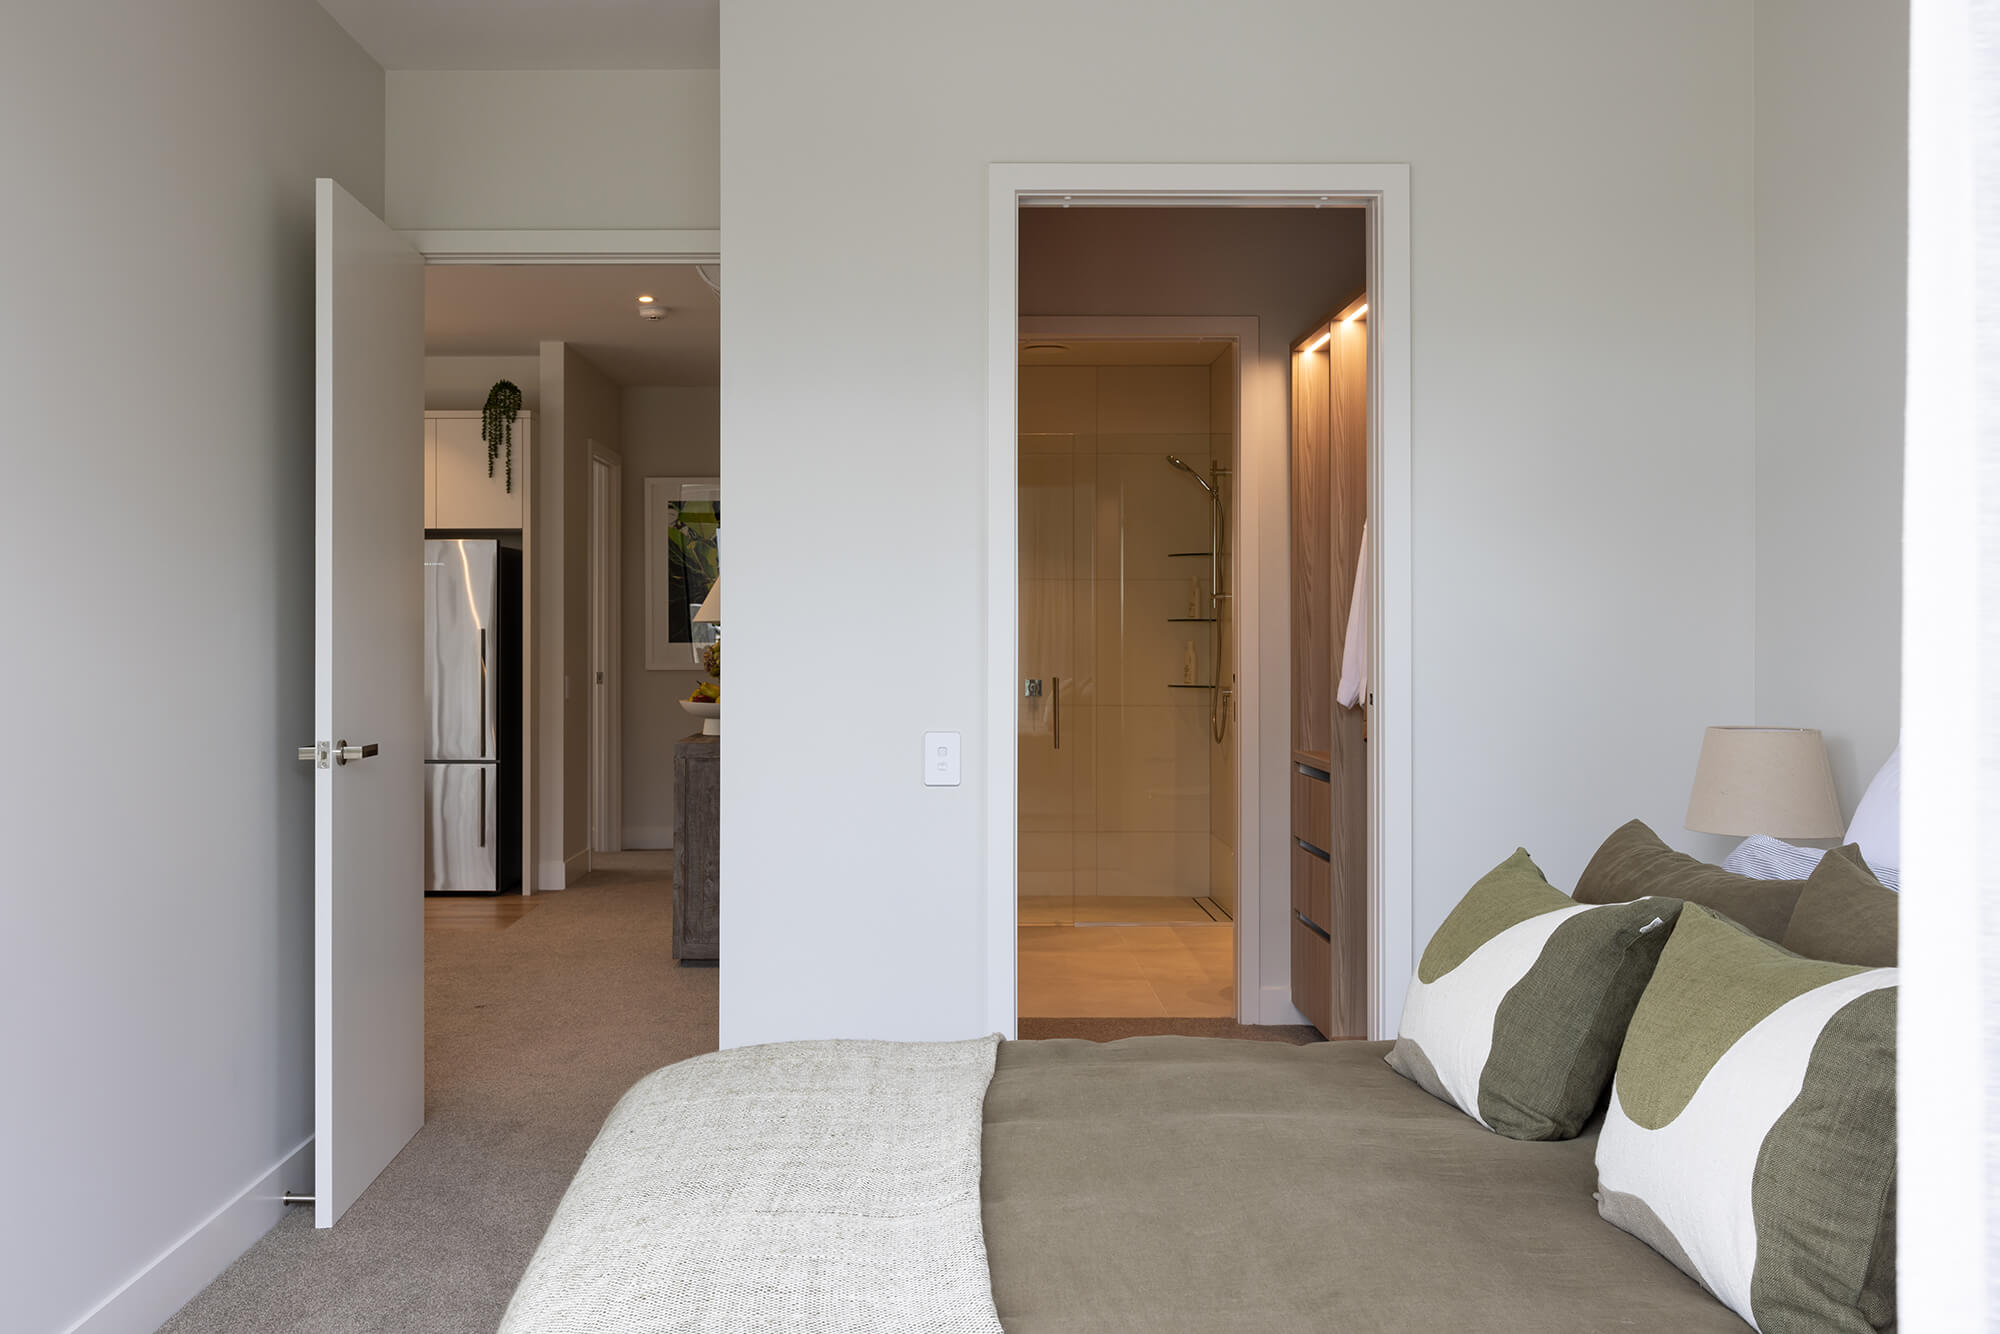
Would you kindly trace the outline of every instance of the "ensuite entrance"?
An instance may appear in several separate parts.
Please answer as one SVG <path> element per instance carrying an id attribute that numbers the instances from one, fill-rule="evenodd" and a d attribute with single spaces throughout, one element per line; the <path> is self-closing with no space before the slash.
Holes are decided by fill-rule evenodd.
<path id="1" fill-rule="evenodd" d="M 1128 197 L 1017 193 L 1013 336 L 1015 513 L 1013 563 L 1016 846 L 1014 1000 L 1022 1037 L 1236 1032 L 1235 1024 L 1343 1039 L 1372 1031 L 1370 939 L 1392 916 L 1372 908 L 1371 769 L 1389 748 L 1372 722 L 1372 575 L 1374 339 L 1369 310 L 1376 205 L 1327 193 L 1303 199 L 1251 196 L 1185 204 Z"/>
<path id="2" fill-rule="evenodd" d="M 1231 514 L 1238 366 L 1233 340 L 1029 340 L 1020 349 L 1019 523 L 1020 691 L 1018 719 L 1020 1012 L 1023 1017 L 1233 1017 L 1236 902 L 1233 619 L 1230 606 Z"/>

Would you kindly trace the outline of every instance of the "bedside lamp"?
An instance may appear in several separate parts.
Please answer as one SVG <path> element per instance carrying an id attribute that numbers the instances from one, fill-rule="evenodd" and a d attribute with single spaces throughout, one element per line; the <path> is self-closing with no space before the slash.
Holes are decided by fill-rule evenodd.
<path id="1" fill-rule="evenodd" d="M 1746 837 L 1759 834 L 1781 839 L 1824 839 L 1841 837 L 1844 827 L 1823 737 L 1817 729 L 1726 726 L 1706 729 L 1685 824 L 1689 831 Z"/>

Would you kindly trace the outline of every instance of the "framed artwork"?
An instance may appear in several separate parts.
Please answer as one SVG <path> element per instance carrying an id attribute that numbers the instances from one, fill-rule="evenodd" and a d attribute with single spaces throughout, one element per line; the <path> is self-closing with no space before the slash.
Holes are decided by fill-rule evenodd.
<path id="1" fill-rule="evenodd" d="M 645 587 L 645 665 L 648 670 L 700 670 L 700 651 L 717 638 L 717 627 L 692 620 L 719 575 L 720 479 L 713 477 L 648 477 L 644 483 Z"/>

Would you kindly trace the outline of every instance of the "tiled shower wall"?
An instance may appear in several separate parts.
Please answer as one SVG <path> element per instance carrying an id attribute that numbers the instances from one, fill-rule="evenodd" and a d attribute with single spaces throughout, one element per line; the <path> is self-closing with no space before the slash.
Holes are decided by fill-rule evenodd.
<path id="1" fill-rule="evenodd" d="M 1229 437 L 1214 430 L 1210 366 L 1023 366 L 1020 378 L 1021 676 L 1045 681 L 1041 698 L 1020 698 L 1020 891 L 1025 895 L 1209 895 L 1233 902 L 1233 851 L 1219 857 L 1217 847 L 1234 848 L 1233 780 L 1221 796 L 1212 780 L 1216 749 L 1209 735 L 1209 691 L 1181 688 L 1185 646 L 1195 648 L 1197 683 L 1214 681 L 1210 624 L 1176 618 L 1209 615 L 1207 555 L 1210 542 L 1209 510 L 1203 492 L 1164 460 L 1176 453 L 1205 477 L 1218 447 L 1227 466 Z M 1060 679 L 1060 747 L 1053 695 Z M 1227 863 L 1224 882 L 1214 879 L 1217 860 Z"/>
<path id="2" fill-rule="evenodd" d="M 1219 604 L 1222 656 L 1217 682 L 1232 689 L 1220 704 L 1229 712 L 1221 740 L 1216 742 L 1211 731 L 1209 846 L 1210 895 L 1234 918 L 1237 912 L 1237 759 L 1236 674 L 1234 598 L 1227 597 Z M 1237 420 L 1237 358 L 1233 349 L 1211 365 L 1209 398 L 1211 439 L 1215 458 L 1228 469 L 1234 456 L 1232 440 Z M 1225 526 L 1221 560 L 1222 588 L 1227 595 L 1235 589 L 1233 566 L 1235 539 L 1233 523 L 1234 476 L 1221 479 L 1221 489 L 1226 511 L 1232 512 L 1232 522 Z"/>

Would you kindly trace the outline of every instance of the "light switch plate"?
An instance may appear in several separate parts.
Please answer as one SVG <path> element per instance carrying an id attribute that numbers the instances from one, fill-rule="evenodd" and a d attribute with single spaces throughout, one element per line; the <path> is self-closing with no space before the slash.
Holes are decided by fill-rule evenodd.
<path id="1" fill-rule="evenodd" d="M 926 786 L 960 786 L 962 775 L 961 733 L 955 731 L 933 731 L 924 733 L 924 781 Z"/>

